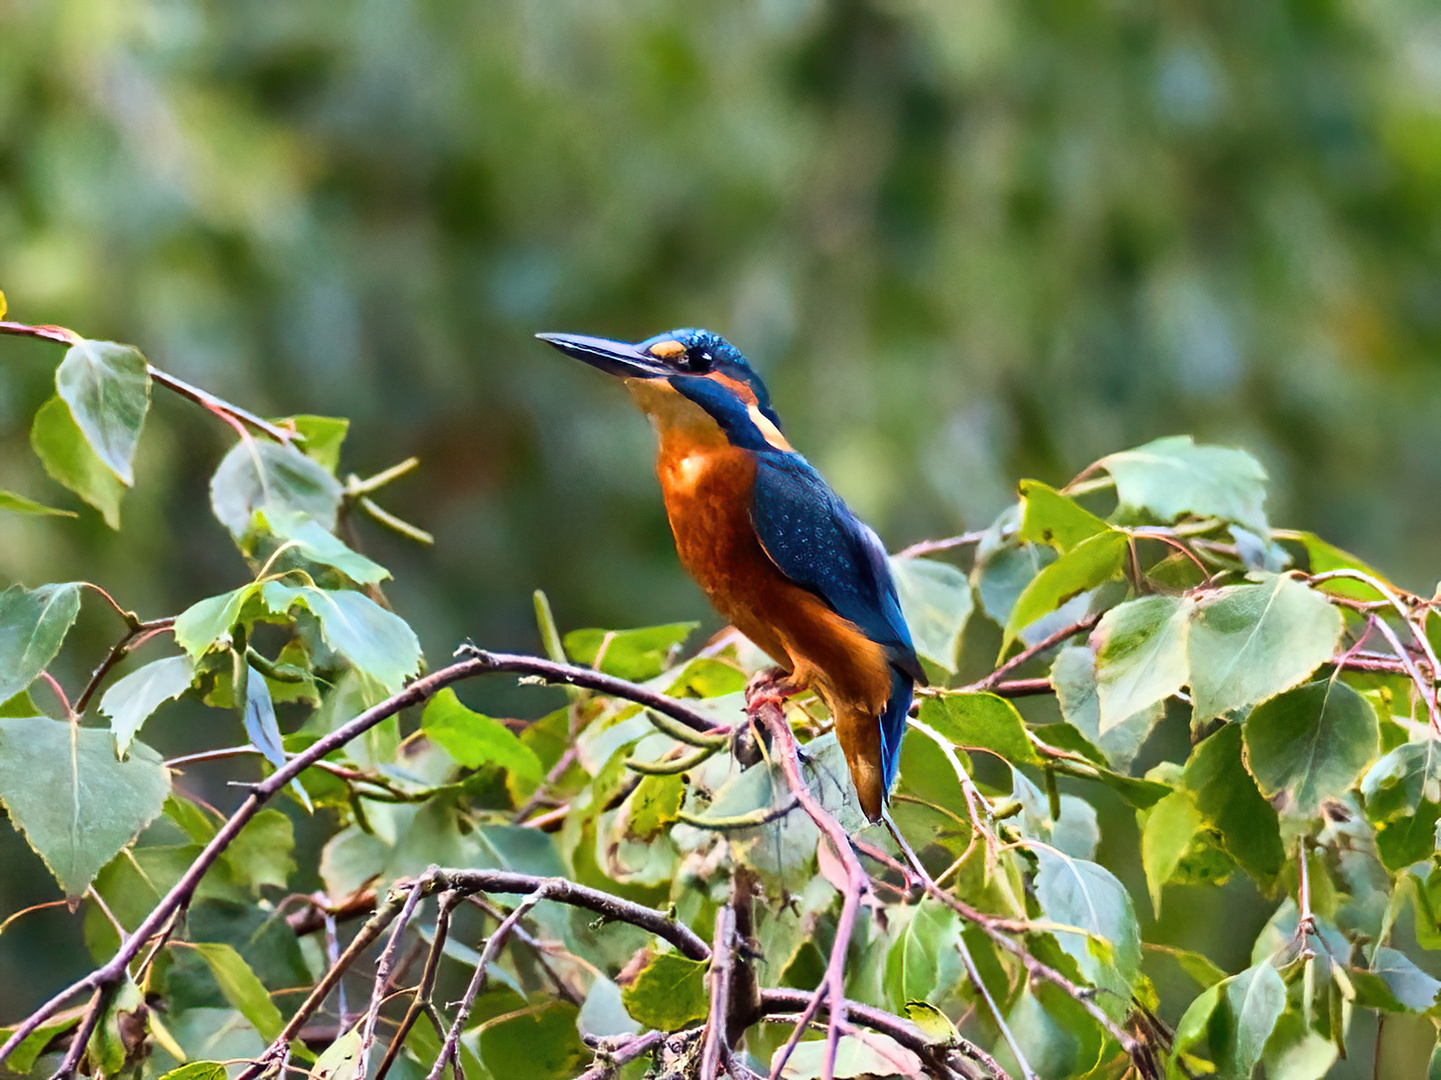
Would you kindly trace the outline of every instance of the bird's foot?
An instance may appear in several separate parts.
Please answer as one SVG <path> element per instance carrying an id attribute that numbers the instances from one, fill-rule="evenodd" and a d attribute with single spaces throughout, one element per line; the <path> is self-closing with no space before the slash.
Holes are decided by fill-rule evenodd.
<path id="1" fill-rule="evenodd" d="M 745 697 L 748 711 L 767 704 L 782 705 L 786 699 L 801 692 L 805 687 L 797 682 L 792 674 L 778 667 L 762 669 L 752 677 L 745 688 Z"/>

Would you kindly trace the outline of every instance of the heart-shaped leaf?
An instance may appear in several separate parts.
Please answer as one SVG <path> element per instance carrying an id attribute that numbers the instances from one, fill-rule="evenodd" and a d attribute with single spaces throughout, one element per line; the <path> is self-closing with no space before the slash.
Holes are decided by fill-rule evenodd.
<path id="1" fill-rule="evenodd" d="M 80 339 L 71 346 L 56 371 L 56 384 L 59 397 L 65 401 L 76 424 L 100 461 L 126 486 L 134 484 L 133 459 L 150 402 L 150 380 L 145 359 L 136 348 L 111 342 Z"/>

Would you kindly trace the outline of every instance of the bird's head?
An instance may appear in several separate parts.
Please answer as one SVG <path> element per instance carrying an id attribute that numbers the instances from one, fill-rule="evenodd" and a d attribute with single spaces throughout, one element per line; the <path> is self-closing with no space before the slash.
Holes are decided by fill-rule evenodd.
<path id="1" fill-rule="evenodd" d="M 719 335 L 700 329 L 687 328 L 670 331 L 634 344 L 587 336 L 549 333 L 536 335 L 563 352 L 626 381 L 633 394 L 652 415 L 662 411 L 661 403 L 675 395 L 700 409 L 718 425 L 732 443 L 757 449 L 789 449 L 765 385 L 739 350 Z"/>

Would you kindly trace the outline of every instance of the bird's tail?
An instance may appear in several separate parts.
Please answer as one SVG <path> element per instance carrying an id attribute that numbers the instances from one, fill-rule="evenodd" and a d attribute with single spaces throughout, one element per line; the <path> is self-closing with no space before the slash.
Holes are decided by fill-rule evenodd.
<path id="1" fill-rule="evenodd" d="M 913 697 L 913 680 L 910 675 L 892 666 L 891 673 L 891 694 L 879 718 L 881 742 L 881 775 L 883 791 L 887 799 L 894 785 L 899 767 L 901 746 Z"/>

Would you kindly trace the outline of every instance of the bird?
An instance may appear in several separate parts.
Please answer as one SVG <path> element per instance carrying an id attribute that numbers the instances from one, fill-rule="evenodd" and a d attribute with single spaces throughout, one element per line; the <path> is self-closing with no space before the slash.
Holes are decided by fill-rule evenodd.
<path id="1" fill-rule="evenodd" d="M 782 697 L 812 689 L 827 705 L 863 812 L 871 823 L 880 820 L 899 769 L 900 748 L 916 684 L 926 682 L 899 600 L 886 551 L 875 532 L 856 517 L 807 459 L 790 445 L 765 385 L 736 346 L 710 331 L 685 327 L 634 344 L 583 335 L 546 333 L 535 336 L 565 353 L 621 380 L 658 433 L 657 474 L 680 561 L 721 615 L 772 658 L 784 673 L 773 689 Z"/>

